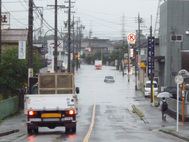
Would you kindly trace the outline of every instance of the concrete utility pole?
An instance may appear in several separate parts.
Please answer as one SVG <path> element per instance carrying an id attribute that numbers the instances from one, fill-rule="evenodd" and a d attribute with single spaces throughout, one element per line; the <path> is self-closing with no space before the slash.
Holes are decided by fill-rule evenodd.
<path id="1" fill-rule="evenodd" d="M 28 88 L 30 84 L 29 80 L 31 76 L 32 78 L 33 76 L 33 0 L 30 0 L 29 3 L 29 8 L 28 21 L 29 19 L 28 24 Z M 30 91 L 29 93 L 31 93 Z"/>
<path id="2" fill-rule="evenodd" d="M 138 14 L 138 41 L 139 53 L 138 52 L 139 56 L 141 54 L 140 49 L 141 51 L 140 46 L 140 25 L 141 21 L 140 14 Z"/>
<path id="3" fill-rule="evenodd" d="M 150 73 L 151 77 L 150 76 L 151 82 L 151 104 L 153 101 L 153 67 L 152 69 L 153 65 L 152 67 L 153 63 L 153 57 L 152 53 L 153 49 L 152 48 L 153 48 L 152 41 L 152 15 L 151 17 L 151 22 L 150 31 L 151 45 L 151 49 L 150 47 L 151 51 L 150 49 L 151 52 L 150 57 L 151 65 L 151 67 L 150 71 L 151 69 Z"/>
<path id="4" fill-rule="evenodd" d="M 65 6 L 63 5 L 58 5 L 58 4 L 57 0 L 55 0 L 55 5 L 49 5 L 47 6 L 51 6 L 55 7 L 55 19 L 54 23 L 55 21 L 54 35 L 54 55 L 53 53 L 54 57 L 54 70 L 56 73 L 58 69 L 57 68 L 57 54 L 58 56 L 57 52 L 57 48 L 58 44 L 57 45 L 58 39 L 58 35 L 57 37 L 58 30 L 57 26 L 58 28 L 58 7 L 65 8 Z"/>
<path id="5" fill-rule="evenodd" d="M 81 55 L 81 47 L 82 33 L 82 29 L 85 27 L 81 24 L 79 28 L 79 51 L 80 55 L 79 56 Z M 80 67 L 80 61 L 79 63 L 79 69 Z M 78 61 L 79 61 L 79 60 L 78 59 Z"/>
<path id="6" fill-rule="evenodd" d="M 125 45 L 125 17 L 123 13 L 122 24 L 122 31 L 123 45 L 123 50 L 125 47 L 124 48 Z M 123 63 L 122 72 L 124 76 L 124 56 L 123 58 Z"/>
<path id="7" fill-rule="evenodd" d="M 129 75 L 130 67 L 130 44 L 128 44 L 128 82 L 130 82 L 130 73 Z"/>
<path id="8" fill-rule="evenodd" d="M 136 57 L 137 53 L 136 48 L 135 49 L 135 90 L 137 90 L 137 57 L 136 59 L 137 55 Z"/>
<path id="9" fill-rule="evenodd" d="M 71 25 L 70 27 L 71 19 L 71 0 L 69 0 L 68 13 L 68 72 L 70 72 L 70 61 L 71 47 Z"/>
<path id="10" fill-rule="evenodd" d="M 2 40 L 1 35 L 2 37 L 1 24 L 2 26 L 1 17 L 2 16 L 0 16 L 0 64 L 1 62 L 1 56 L 2 52 L 1 54 L 2 50 L 2 46 L 1 48 L 2 42 Z M 2 0 L 0 0 L 0 15 L 1 15 L 2 15 Z"/>
<path id="11" fill-rule="evenodd" d="M 74 28 L 75 24 L 74 17 L 73 15 L 73 25 L 72 23 L 73 29 L 73 57 L 72 70 L 74 74 L 75 61 L 75 32 L 74 34 L 75 30 Z"/>
<path id="12" fill-rule="evenodd" d="M 76 50 L 76 54 L 78 57 L 78 53 L 79 43 L 79 26 L 78 28 L 79 21 L 77 21 L 77 43 Z M 78 70 L 78 58 L 76 58 L 76 70 Z"/>
<path id="13" fill-rule="evenodd" d="M 53 45 L 55 45 L 54 50 L 55 48 L 54 53 L 54 71 L 57 72 L 57 39 L 58 41 L 57 34 L 57 29 L 58 31 L 57 26 L 57 14 L 58 16 L 57 11 L 57 0 L 55 0 L 55 31 L 54 35 L 55 33 L 54 40 L 55 44 Z"/>

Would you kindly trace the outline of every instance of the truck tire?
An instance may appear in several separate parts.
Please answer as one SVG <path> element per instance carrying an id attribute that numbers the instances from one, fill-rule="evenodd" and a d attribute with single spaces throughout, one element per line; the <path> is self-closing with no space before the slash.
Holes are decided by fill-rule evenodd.
<path id="1" fill-rule="evenodd" d="M 39 130 L 38 132 L 38 127 L 34 129 L 33 129 L 35 134 L 38 134 Z"/>
<path id="2" fill-rule="evenodd" d="M 27 130 L 28 134 L 32 134 L 32 129 L 31 128 L 27 128 Z"/>
<path id="3" fill-rule="evenodd" d="M 70 132 L 70 128 L 65 127 L 67 128 L 65 128 L 66 133 L 69 133 Z"/>
<path id="4" fill-rule="evenodd" d="M 73 128 L 72 129 L 72 133 L 76 133 L 76 127 L 75 127 Z"/>

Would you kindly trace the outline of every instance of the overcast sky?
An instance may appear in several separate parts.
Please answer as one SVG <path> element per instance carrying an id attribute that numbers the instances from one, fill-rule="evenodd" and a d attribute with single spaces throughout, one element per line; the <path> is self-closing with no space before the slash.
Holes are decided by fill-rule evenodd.
<path id="1" fill-rule="evenodd" d="M 150 22 L 150 18 L 152 14 L 153 29 L 155 25 L 156 16 L 158 5 L 159 0 L 75 0 L 75 3 L 73 3 L 72 18 L 74 13 L 75 21 L 80 19 L 81 23 L 86 27 L 83 31 L 85 37 L 89 35 L 89 31 L 92 30 L 92 37 L 106 38 L 115 39 L 121 39 L 123 32 L 127 36 L 128 33 L 135 33 L 138 27 L 137 24 L 137 17 L 139 13 L 142 19 L 143 18 L 144 22 L 141 28 L 144 34 L 149 34 Z M 11 16 L 10 23 L 11 23 L 10 28 L 28 28 L 27 23 L 28 25 L 28 0 L 2 0 L 2 12 L 10 12 Z M 33 0 L 36 6 L 43 7 L 44 9 L 44 18 L 46 22 L 44 22 L 43 27 L 44 33 L 49 29 L 54 28 L 54 8 L 47 5 L 54 5 L 55 0 Z M 59 8 L 58 13 L 58 27 L 59 31 L 65 30 L 63 23 L 65 21 L 67 21 L 67 17 L 66 9 Z M 34 15 L 34 29 L 38 29 L 40 26 L 40 20 L 39 15 L 37 10 L 35 10 Z M 58 0 L 58 5 L 69 5 L 63 0 Z M 124 26 L 125 30 L 122 30 Z M 47 33 L 50 34 L 50 32 Z"/>

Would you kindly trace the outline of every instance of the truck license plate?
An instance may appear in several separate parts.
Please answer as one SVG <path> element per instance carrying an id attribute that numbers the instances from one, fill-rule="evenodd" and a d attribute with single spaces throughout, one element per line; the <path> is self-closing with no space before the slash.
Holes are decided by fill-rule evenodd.
<path id="1" fill-rule="evenodd" d="M 56 117 L 60 118 L 61 117 L 61 113 L 44 113 L 40 116 L 43 118 L 53 118 L 51 117 L 58 118 Z"/>

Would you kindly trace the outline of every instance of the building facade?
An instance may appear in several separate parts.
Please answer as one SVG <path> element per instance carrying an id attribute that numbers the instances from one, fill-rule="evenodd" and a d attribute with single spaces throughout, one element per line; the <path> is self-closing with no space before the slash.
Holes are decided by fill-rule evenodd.
<path id="1" fill-rule="evenodd" d="M 160 33 L 159 40 L 160 44 L 159 51 L 159 55 L 164 58 L 159 59 L 159 82 L 160 86 L 165 87 L 175 87 L 176 85 L 175 80 L 174 82 L 175 77 L 177 74 L 181 69 L 185 69 L 189 72 L 189 62 L 187 61 L 189 58 L 189 0 L 168 0 L 162 4 L 160 8 Z"/>

